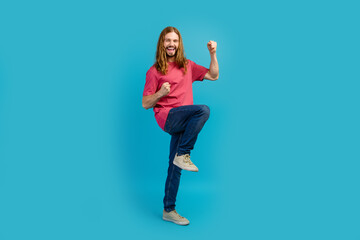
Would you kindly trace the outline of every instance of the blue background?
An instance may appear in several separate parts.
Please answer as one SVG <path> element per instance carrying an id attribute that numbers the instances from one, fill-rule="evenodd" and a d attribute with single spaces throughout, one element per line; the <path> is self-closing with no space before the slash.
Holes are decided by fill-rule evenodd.
<path id="1" fill-rule="evenodd" d="M 347 239 L 360 239 L 359 155 L 359 62 L 359 5 L 357 1 L 138 1 L 15 1 L 0 2 L 0 239 L 191 239 Z M 200 135 L 191 157 L 200 169 L 199 173 L 183 172 L 177 205 L 177 210 L 191 221 L 189 227 L 181 227 L 161 220 L 163 191 L 168 162 L 169 136 L 156 125 L 152 110 L 143 110 L 141 103 L 146 71 L 153 64 L 157 40 L 162 29 L 169 25 L 177 27 L 182 34 L 187 57 L 199 64 L 208 67 L 210 60 L 206 44 L 209 40 L 218 41 L 219 81 L 194 82 L 194 103 L 208 105 L 211 109 L 211 116 Z"/>

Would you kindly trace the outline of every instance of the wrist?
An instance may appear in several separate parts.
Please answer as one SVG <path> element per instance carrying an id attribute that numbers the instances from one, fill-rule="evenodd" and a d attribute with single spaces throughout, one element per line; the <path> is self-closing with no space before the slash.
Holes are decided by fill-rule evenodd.
<path id="1" fill-rule="evenodd" d="M 157 93 L 156 91 L 156 98 L 159 99 L 163 97 L 163 93 L 162 95 L 161 91 L 160 89 Z"/>

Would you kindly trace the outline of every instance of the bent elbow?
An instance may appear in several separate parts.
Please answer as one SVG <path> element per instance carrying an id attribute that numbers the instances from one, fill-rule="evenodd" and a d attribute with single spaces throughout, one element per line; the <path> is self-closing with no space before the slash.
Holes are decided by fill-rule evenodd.
<path id="1" fill-rule="evenodd" d="M 149 109 L 153 107 L 145 104 L 142 104 L 142 107 L 146 110 L 148 110 Z"/>
<path id="2" fill-rule="evenodd" d="M 146 104 L 143 102 L 142 101 L 142 107 L 146 110 L 148 109 L 148 105 L 147 107 Z"/>

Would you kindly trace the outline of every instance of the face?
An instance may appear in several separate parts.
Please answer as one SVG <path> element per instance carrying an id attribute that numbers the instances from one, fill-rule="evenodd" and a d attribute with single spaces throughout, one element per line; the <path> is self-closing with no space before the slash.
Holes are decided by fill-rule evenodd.
<path id="1" fill-rule="evenodd" d="M 170 32 L 165 35 L 164 44 L 165 49 L 167 56 L 171 58 L 174 57 L 175 57 L 176 52 L 179 46 L 179 36 L 174 32 Z"/>

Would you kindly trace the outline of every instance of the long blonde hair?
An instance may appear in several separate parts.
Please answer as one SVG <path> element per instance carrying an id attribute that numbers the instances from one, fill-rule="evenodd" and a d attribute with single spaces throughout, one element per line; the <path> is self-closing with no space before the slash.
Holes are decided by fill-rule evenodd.
<path id="1" fill-rule="evenodd" d="M 175 57 L 175 61 L 179 68 L 184 68 L 184 74 L 186 74 L 187 70 L 187 60 L 184 53 L 184 50 L 182 38 L 180 32 L 174 27 L 168 26 L 161 32 L 157 45 L 156 59 L 155 66 L 158 71 L 165 75 L 167 74 L 168 66 L 167 61 L 167 57 L 164 45 L 165 36 L 167 33 L 174 32 L 179 36 L 179 44 Z"/>

